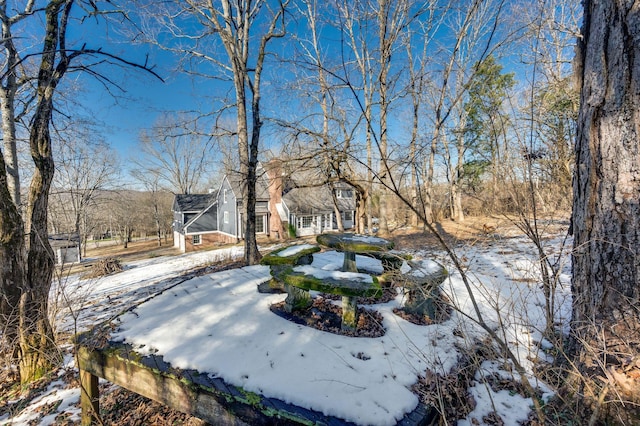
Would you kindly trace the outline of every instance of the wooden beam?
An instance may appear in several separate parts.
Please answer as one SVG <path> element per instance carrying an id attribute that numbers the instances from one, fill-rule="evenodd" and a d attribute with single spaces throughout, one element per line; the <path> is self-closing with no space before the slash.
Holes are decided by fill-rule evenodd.
<path id="1" fill-rule="evenodd" d="M 98 397 L 97 376 L 123 387 L 131 391 L 180 411 L 194 416 L 213 424 L 234 426 L 246 424 L 231 413 L 220 404 L 213 393 L 200 390 L 189 382 L 169 373 L 153 370 L 132 360 L 118 356 L 117 350 L 109 353 L 80 346 L 78 350 L 79 367 L 85 376 L 95 380 L 96 390 L 92 393 L 88 393 L 87 398 Z M 86 411 L 94 407 L 84 404 L 83 409 L 83 418 L 90 418 Z M 96 399 L 95 407 L 97 410 L 98 404 Z"/>
<path id="2" fill-rule="evenodd" d="M 194 416 L 211 424 L 226 426 L 252 425 L 297 425 L 322 424 L 328 426 L 347 426 L 353 423 L 275 399 L 252 393 L 226 383 L 222 380 L 193 370 L 179 370 L 166 363 L 161 356 L 140 354 L 132 350 L 131 346 L 118 342 L 112 342 L 99 348 L 92 345 L 88 333 L 78 337 L 77 357 L 82 389 L 81 399 L 82 415 L 82 425 L 101 424 L 99 420 L 99 401 L 98 378 L 101 378 L 174 409 Z M 406 415 L 398 424 L 404 426 L 429 425 L 436 421 L 437 413 L 433 409 L 420 404 L 413 412 Z"/>

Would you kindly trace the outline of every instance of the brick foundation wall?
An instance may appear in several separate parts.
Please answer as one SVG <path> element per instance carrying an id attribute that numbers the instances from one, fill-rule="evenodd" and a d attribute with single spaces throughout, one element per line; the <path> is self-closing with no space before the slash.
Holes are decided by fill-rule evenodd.
<path id="1" fill-rule="evenodd" d="M 201 244 L 195 245 L 192 242 L 192 236 L 188 234 L 185 238 L 185 252 L 192 252 L 201 250 L 205 250 L 217 247 L 226 244 L 234 244 L 238 242 L 238 238 L 225 234 L 214 232 L 216 233 L 201 234 Z"/>

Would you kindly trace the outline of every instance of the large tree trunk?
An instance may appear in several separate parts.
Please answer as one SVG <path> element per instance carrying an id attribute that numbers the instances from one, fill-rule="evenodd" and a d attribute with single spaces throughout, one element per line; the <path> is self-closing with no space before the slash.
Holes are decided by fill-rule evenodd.
<path id="1" fill-rule="evenodd" d="M 16 63 L 19 61 L 17 52 L 13 44 L 10 19 L 6 19 L 6 5 L 2 5 L 2 11 L 5 17 L 2 21 L 2 37 L 7 70 L 5 83 L 0 85 L 0 111 L 2 119 L 2 137 L 4 145 L 4 152 L 0 154 L 0 313 L 0 328 L 6 348 L 0 343 L 0 353 L 5 349 L 11 352 L 14 356 L 18 356 L 18 309 L 20 297 L 20 290 L 24 285 L 25 272 L 24 267 L 25 248 L 24 233 L 24 225 L 21 215 L 20 183 L 16 141 L 15 110 L 15 96 L 18 88 Z"/>
<path id="2" fill-rule="evenodd" d="M 26 284 L 22 291 L 20 302 L 20 346 L 21 350 L 20 373 L 22 383 L 26 383 L 39 379 L 60 361 L 48 315 L 48 298 L 54 270 L 54 254 L 48 240 L 48 196 L 54 173 L 54 166 L 49 128 L 53 107 L 51 93 L 45 93 L 38 105 L 30 132 L 30 140 L 31 154 L 36 168 L 30 185 L 27 215 L 27 227 L 29 238 Z"/>
<path id="3" fill-rule="evenodd" d="M 240 164 L 240 175 L 242 184 L 243 218 L 242 224 L 244 235 L 244 259 L 250 265 L 258 263 L 260 259 L 260 254 L 258 250 L 255 232 L 256 177 L 258 147 L 257 144 L 257 139 L 254 147 L 254 134 L 250 146 L 249 141 L 247 121 L 246 94 L 244 82 L 241 76 L 234 76 L 236 88 L 237 114 L 238 144 Z"/>
<path id="4" fill-rule="evenodd" d="M 639 147 L 640 109 L 640 8 L 637 2 L 627 0 L 585 1 L 583 38 L 578 47 L 577 73 L 581 87 L 581 104 L 578 122 L 574 184 L 574 206 L 572 219 L 574 240 L 572 291 L 573 299 L 572 335 L 579 367 L 587 385 L 581 390 L 597 415 L 626 424 L 632 424 L 640 419 L 640 210 L 640 152 Z M 598 396 L 605 398 L 598 403 Z"/>
<path id="5" fill-rule="evenodd" d="M 253 117 L 252 136 L 249 153 L 249 163 L 247 179 L 246 215 L 247 219 L 245 237 L 245 259 L 249 265 L 258 264 L 261 259 L 261 255 L 258 249 L 256 234 L 256 187 L 257 177 L 258 155 L 260 129 L 261 123 L 258 109 L 254 105 L 253 112 Z M 256 94 L 254 92 L 254 103 Z"/>
<path id="6" fill-rule="evenodd" d="M 378 24 L 380 57 L 379 58 L 378 93 L 379 99 L 379 133 L 379 153 L 380 157 L 379 166 L 379 179 L 381 183 L 380 189 L 379 208 L 379 231 L 380 235 L 385 236 L 389 235 L 389 226 L 388 219 L 390 215 L 389 206 L 389 200 L 391 196 L 389 188 L 389 183 L 391 178 L 387 154 L 388 142 L 388 112 L 390 104 L 388 97 L 388 77 L 392 51 L 389 39 L 391 7 L 389 0 L 380 0 L 378 3 Z"/>

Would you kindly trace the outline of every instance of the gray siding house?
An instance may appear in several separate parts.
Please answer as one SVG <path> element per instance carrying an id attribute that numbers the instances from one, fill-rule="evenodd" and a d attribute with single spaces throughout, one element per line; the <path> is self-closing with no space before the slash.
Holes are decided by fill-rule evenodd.
<path id="1" fill-rule="evenodd" d="M 244 230 L 241 225 L 243 222 L 242 201 L 242 182 L 239 177 L 226 175 L 223 179 L 218 195 L 218 209 L 221 220 L 219 222 L 219 228 L 220 232 L 237 238 L 242 240 Z M 262 169 L 259 169 L 259 176 L 256 183 L 256 234 L 264 234 L 268 235 L 269 213 L 269 204 L 270 200 L 268 179 Z"/>
<path id="2" fill-rule="evenodd" d="M 307 236 L 338 229 L 332 190 L 334 191 L 338 207 L 345 229 L 354 228 L 355 198 L 353 188 L 346 184 L 338 184 L 333 187 L 326 185 L 315 187 L 296 187 L 285 189 L 279 169 L 265 170 L 260 166 L 256 186 L 256 234 L 269 236 L 278 239 L 284 238 L 289 230 L 293 230 L 297 236 Z M 174 246 L 185 252 L 208 248 L 223 243 L 235 243 L 243 238 L 242 183 L 238 176 L 228 175 L 223 178 L 218 190 L 209 194 L 188 194 L 176 195 L 173 206 L 174 216 Z"/>
<path id="3" fill-rule="evenodd" d="M 338 210 L 345 230 L 352 229 L 355 225 L 354 219 L 355 211 L 355 196 L 353 188 L 346 184 L 342 183 L 332 188 L 328 185 L 316 187 L 292 188 L 282 196 L 282 209 L 287 216 L 287 222 L 293 226 L 297 236 L 303 236 L 316 235 L 324 232 L 338 230 L 338 223 L 334 206 L 332 191 L 335 193 Z"/>
<path id="4" fill-rule="evenodd" d="M 218 228 L 217 211 L 215 207 L 215 194 L 179 194 L 175 196 L 172 210 L 174 218 L 173 222 L 174 238 L 174 246 L 179 248 L 183 252 L 196 250 L 201 247 L 208 246 L 205 240 L 211 239 L 212 235 L 217 232 Z"/>

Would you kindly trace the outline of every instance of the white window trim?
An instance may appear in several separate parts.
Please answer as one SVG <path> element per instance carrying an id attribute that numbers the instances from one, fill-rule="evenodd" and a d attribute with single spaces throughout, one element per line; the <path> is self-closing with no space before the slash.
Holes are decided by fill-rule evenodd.
<path id="1" fill-rule="evenodd" d="M 199 234 L 196 234 L 192 235 L 192 244 L 195 245 L 201 245 L 202 243 L 202 236 Z M 197 243 L 196 241 L 197 239 Z"/>
<path id="2" fill-rule="evenodd" d="M 228 211 L 224 211 L 223 218 L 224 223 L 227 224 L 229 223 L 229 213 Z"/>
<path id="3" fill-rule="evenodd" d="M 300 219 L 300 228 L 303 229 L 309 229 L 313 227 L 314 217 L 312 216 L 302 216 Z M 305 219 L 308 219 L 309 221 L 308 225 L 306 227 L 305 224 Z"/>
<path id="4" fill-rule="evenodd" d="M 256 233 L 261 234 L 267 233 L 266 232 L 266 219 L 264 215 L 260 215 L 256 216 Z M 259 222 L 262 226 L 262 230 L 260 231 L 258 231 L 258 224 Z"/>

